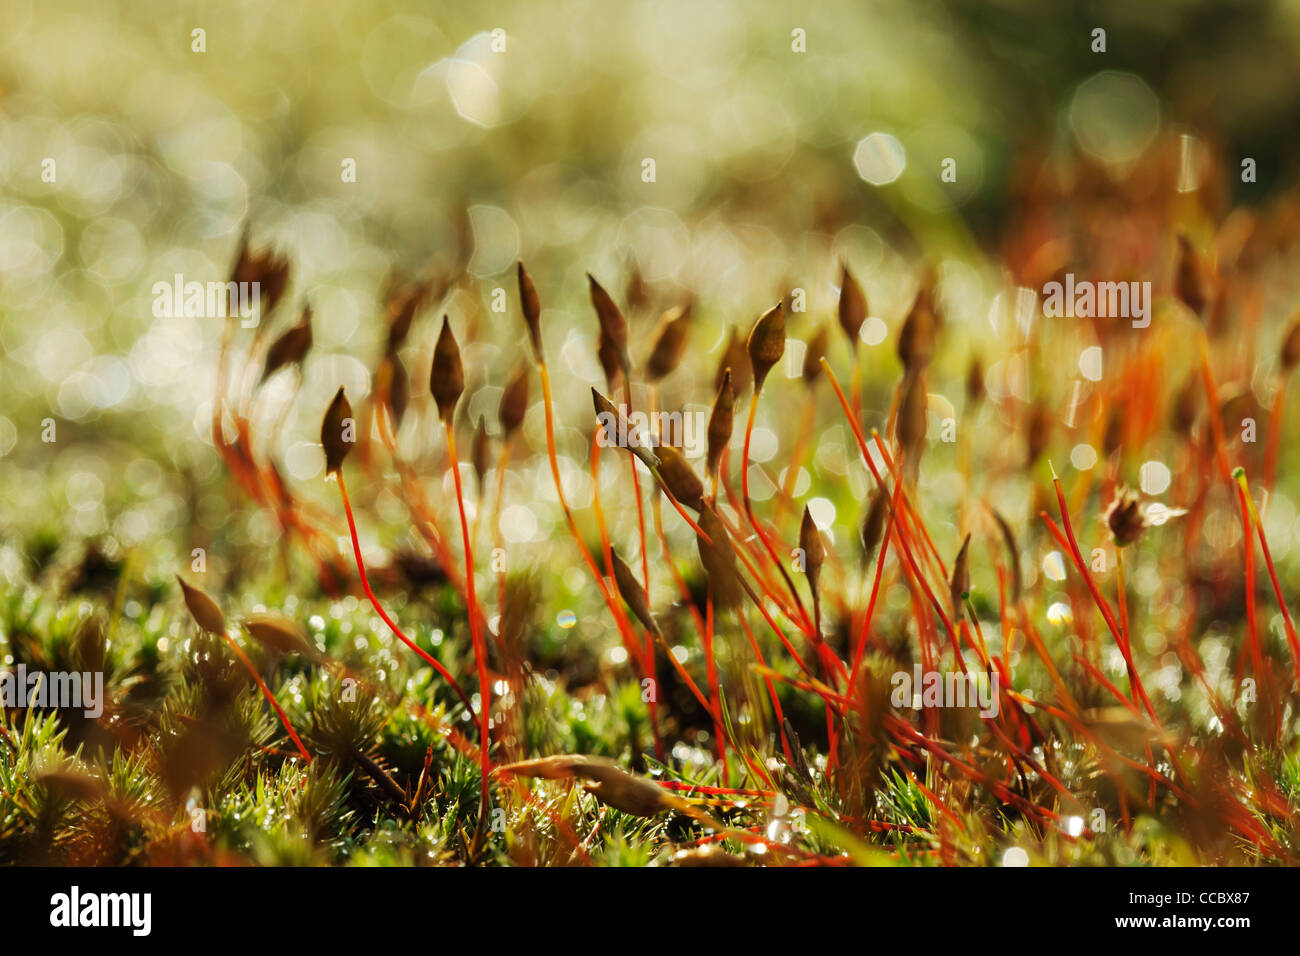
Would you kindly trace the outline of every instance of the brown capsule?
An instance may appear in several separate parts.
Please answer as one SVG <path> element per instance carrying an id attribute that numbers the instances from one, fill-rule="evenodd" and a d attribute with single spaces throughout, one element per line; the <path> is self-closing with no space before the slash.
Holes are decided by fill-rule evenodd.
<path id="1" fill-rule="evenodd" d="M 612 392 L 616 390 L 623 376 L 621 359 L 617 349 L 602 332 L 598 337 L 597 348 L 597 358 L 604 374 L 606 384 L 608 389 Z"/>
<path id="2" fill-rule="evenodd" d="M 355 423 L 352 416 L 352 410 L 342 385 L 331 402 L 323 419 L 320 433 L 321 441 L 326 457 L 326 475 L 334 474 L 338 472 L 355 441 Z"/>
<path id="3" fill-rule="evenodd" d="M 813 519 L 806 505 L 801 520 L 799 545 L 804 557 L 804 570 L 809 580 L 811 590 L 817 595 L 820 574 L 826 555 L 824 544 L 820 530 Z"/>
<path id="4" fill-rule="evenodd" d="M 610 358 L 615 359 L 618 367 L 625 377 L 630 377 L 630 360 L 627 353 L 628 337 L 627 322 L 621 311 L 605 290 L 590 273 L 588 273 L 590 297 L 598 319 L 601 343 L 599 350 L 602 355 L 602 366 Z M 606 367 L 606 373 L 609 378 L 609 367 Z"/>
<path id="5" fill-rule="evenodd" d="M 1112 406 L 1108 414 L 1106 425 L 1102 438 L 1102 449 L 1105 454 L 1110 455 L 1120 449 L 1123 443 L 1125 419 L 1122 404 L 1117 404 Z M 1038 456 L 1033 453 L 1033 442 L 1031 433 L 1030 461 L 1032 462 Z"/>
<path id="6" fill-rule="evenodd" d="M 806 384 L 812 385 L 822 373 L 822 366 L 820 361 L 826 354 L 829 342 L 829 330 L 826 324 L 822 324 L 807 343 L 805 349 L 802 371 L 802 378 Z"/>
<path id="7" fill-rule="evenodd" d="M 838 303 L 838 314 L 839 322 L 849 340 L 851 346 L 857 347 L 861 328 L 868 315 L 868 304 L 865 294 L 845 263 L 841 262 L 842 271 L 840 296 Z"/>
<path id="8" fill-rule="evenodd" d="M 224 614 L 215 600 L 203 590 L 188 583 L 177 574 L 177 580 L 180 585 L 185 603 L 191 615 L 200 628 L 210 633 L 220 635 L 225 634 L 226 626 Z"/>
<path id="9" fill-rule="evenodd" d="M 860 529 L 860 540 L 865 560 L 869 561 L 873 556 L 882 538 L 888 511 L 888 498 L 881 488 L 877 487 L 870 495 L 870 503 Z"/>
<path id="10" fill-rule="evenodd" d="M 734 548 L 724 524 L 711 507 L 705 506 L 699 512 L 698 527 L 708 539 L 697 537 L 697 545 L 701 561 L 707 574 L 716 606 L 720 609 L 732 607 L 739 603 L 741 592 L 740 580 L 736 569 Z"/>
<path id="11" fill-rule="evenodd" d="M 387 298 L 387 309 L 389 316 L 388 338 L 386 351 L 391 354 L 403 345 L 408 335 L 414 318 L 424 307 L 432 287 L 431 280 L 425 280 L 414 286 L 402 286 L 392 289 Z"/>
<path id="12" fill-rule="evenodd" d="M 689 328 L 690 306 L 672 308 L 663 316 L 657 336 L 646 366 L 646 374 L 651 382 L 658 381 L 670 374 L 678 365 L 685 349 Z"/>
<path id="13" fill-rule="evenodd" d="M 484 419 L 480 416 L 475 430 L 471 450 L 471 462 L 476 475 L 479 489 L 484 488 L 484 481 L 489 465 L 490 441 L 485 428 Z"/>
<path id="14" fill-rule="evenodd" d="M 944 325 L 944 316 L 938 305 L 936 291 L 938 284 L 938 272 L 933 262 L 927 262 L 920 276 L 918 286 L 923 300 L 929 309 L 934 319 L 936 333 L 941 332 Z"/>
<path id="15" fill-rule="evenodd" d="M 603 430 L 605 446 L 625 447 L 635 455 L 652 471 L 659 466 L 660 460 L 654 451 L 653 438 L 644 434 L 638 429 L 634 429 L 623 414 L 613 404 L 608 398 L 592 387 L 593 404 L 598 422 Z"/>
<path id="16" fill-rule="evenodd" d="M 1125 486 L 1118 486 L 1112 500 L 1103 515 L 1103 520 L 1110 531 L 1116 545 L 1121 548 L 1138 540 L 1147 528 L 1162 525 L 1171 519 L 1186 514 L 1186 509 L 1172 508 L 1142 501 L 1136 492 Z"/>
<path id="17" fill-rule="evenodd" d="M 585 785 L 585 789 L 599 800 L 621 811 L 638 816 L 651 816 L 666 810 L 683 810 L 690 807 L 685 801 L 673 795 L 648 778 L 633 775 L 606 758 L 572 754 L 521 761 L 499 766 L 496 772 L 548 779 L 567 779 L 580 778 L 591 782 Z"/>
<path id="18" fill-rule="evenodd" d="M 404 366 L 399 357 L 393 353 L 389 353 L 381 359 L 376 377 L 376 394 L 380 402 L 387 405 L 391 412 L 395 426 L 399 427 L 409 403 L 409 379 Z"/>
<path id="19" fill-rule="evenodd" d="M 520 259 L 517 263 L 517 271 L 521 308 L 528 330 L 530 340 L 536 361 L 544 364 L 540 325 L 540 302 L 531 277 Z"/>
<path id="20" fill-rule="evenodd" d="M 1259 420 L 1262 410 L 1250 387 L 1246 384 L 1229 382 L 1220 387 L 1219 393 L 1221 401 L 1220 408 L 1220 417 L 1227 427 L 1233 427 L 1231 423 L 1242 423 L 1248 418 Z"/>
<path id="21" fill-rule="evenodd" d="M 1170 416 L 1170 422 L 1176 432 L 1190 433 L 1200 411 L 1201 401 L 1201 379 L 1193 371 L 1174 396 L 1173 415 Z"/>
<path id="22" fill-rule="evenodd" d="M 1178 239 L 1178 254 L 1173 283 L 1174 294 L 1194 313 L 1200 317 L 1213 297 L 1213 277 L 1208 261 L 1184 234 L 1179 234 Z"/>
<path id="23" fill-rule="evenodd" d="M 311 323 L 312 313 L 310 307 L 305 307 L 299 322 L 286 331 L 272 343 L 268 350 L 261 379 L 263 383 L 277 371 L 286 366 L 300 364 L 312 344 L 313 339 Z"/>
<path id="24" fill-rule="evenodd" d="M 743 394 L 752 382 L 752 369 L 744 341 L 736 328 L 732 325 L 729 334 L 728 342 L 722 354 L 715 378 L 714 386 L 716 391 L 721 387 L 724 375 L 730 374 L 733 388 L 736 395 Z"/>
<path id="25" fill-rule="evenodd" d="M 1002 515 L 993 509 L 992 515 L 999 528 L 1006 546 L 1012 566 L 1012 576 L 1013 598 L 1018 601 L 1021 593 L 1022 583 L 1021 564 L 1017 544 L 1013 533 L 1009 525 Z"/>
<path id="26" fill-rule="evenodd" d="M 900 332 L 897 347 L 899 357 L 906 371 L 919 371 L 928 365 L 934 353 L 937 320 L 931 307 L 928 294 L 923 289 L 917 295 Z"/>
<path id="27" fill-rule="evenodd" d="M 624 293 L 624 297 L 630 311 L 634 313 L 646 307 L 650 302 L 650 292 L 637 263 L 633 260 L 630 266 Z"/>
<path id="28" fill-rule="evenodd" d="M 583 755 L 569 754 L 560 754 L 547 757 L 537 758 L 504 764 L 497 767 L 495 772 L 535 778 L 559 780 L 572 779 L 590 758 Z"/>
<path id="29" fill-rule="evenodd" d="M 257 290 L 261 316 L 263 321 L 272 313 L 286 290 L 290 271 L 290 261 L 269 249 L 251 250 L 249 228 L 246 223 L 241 238 L 241 244 L 231 271 L 231 282 L 255 284 Z M 239 284 L 228 289 L 231 299 L 227 313 L 231 317 L 239 316 L 238 303 L 234 300 Z"/>
<path id="30" fill-rule="evenodd" d="M 952 611 L 955 619 L 960 619 L 966 598 L 971 590 L 968 553 L 971 535 L 967 534 L 955 561 L 950 581 L 950 594 L 952 602 Z"/>
<path id="31" fill-rule="evenodd" d="M 1280 360 L 1284 373 L 1289 373 L 1300 361 L 1300 314 L 1296 314 L 1292 320 L 1283 338 L 1280 353 Z"/>
<path id="32" fill-rule="evenodd" d="M 593 405 L 599 422 L 605 428 L 610 444 L 616 444 L 618 440 L 618 429 L 627 427 L 621 414 L 611 401 L 594 387 L 592 388 Z M 610 432 L 612 426 L 616 431 Z"/>
<path id="33" fill-rule="evenodd" d="M 1177 739 L 1167 731 L 1163 733 L 1139 714 L 1120 706 L 1087 709 L 1081 712 L 1079 718 L 1091 734 L 1105 741 L 1111 748 L 1140 755 L 1153 746 L 1173 747 L 1178 745 Z"/>
<path id="34" fill-rule="evenodd" d="M 659 630 L 647 603 L 644 588 L 636 579 L 631 569 L 615 549 L 611 548 L 611 556 L 612 570 L 616 585 L 622 598 L 636 617 L 651 634 L 658 634 Z"/>
<path id="35" fill-rule="evenodd" d="M 250 636 L 264 647 L 282 654 L 300 653 L 310 657 L 318 656 L 318 652 L 310 643 L 305 633 L 299 625 L 291 619 L 276 614 L 262 613 L 253 615 L 242 621 L 243 626 Z"/>
<path id="36" fill-rule="evenodd" d="M 65 769 L 34 769 L 31 774 L 32 780 L 52 793 L 74 802 L 93 802 L 107 796 L 108 791 L 100 779 L 86 772 L 72 767 Z"/>
<path id="37" fill-rule="evenodd" d="M 707 428 L 707 471 L 710 476 L 717 474 L 722 454 L 730 442 L 734 426 L 734 408 L 736 395 L 730 370 L 726 369 L 724 373 L 715 398 Z"/>
<path id="38" fill-rule="evenodd" d="M 678 502 L 696 511 L 702 507 L 704 489 L 702 481 L 680 451 L 670 445 L 665 444 L 658 447 L 659 461 L 658 472 L 668 490 Z"/>
<path id="39" fill-rule="evenodd" d="M 417 592 L 445 582 L 447 578 L 444 568 L 434 557 L 414 550 L 400 550 L 393 555 L 391 565 L 400 576 L 402 582 Z"/>
<path id="40" fill-rule="evenodd" d="M 775 306 L 763 313 L 756 321 L 747 340 L 747 351 L 754 374 L 756 392 L 761 392 L 765 380 L 771 369 L 782 357 L 785 347 L 785 320 L 782 305 L 778 302 Z"/>
<path id="41" fill-rule="evenodd" d="M 1139 496 L 1129 488 L 1121 486 L 1117 489 L 1114 497 L 1104 514 L 1104 520 L 1111 533 L 1116 545 L 1122 547 L 1139 539 L 1147 526 L 1144 518 Z"/>
<path id="42" fill-rule="evenodd" d="M 431 369 L 430 388 L 443 422 L 450 426 L 457 403 L 464 389 L 464 375 L 459 346 L 451 329 L 448 316 L 444 315 L 444 321 L 435 347 Z"/>
<path id="43" fill-rule="evenodd" d="M 503 391 L 499 409 L 499 421 L 507 438 L 521 426 L 527 410 L 529 390 L 528 376 L 526 368 L 520 366 L 515 371 Z"/>
<path id="44" fill-rule="evenodd" d="M 1027 426 L 1027 464 L 1031 464 L 1036 461 L 1046 449 L 1051 439 L 1052 423 L 1051 415 L 1046 407 L 1041 404 L 1036 404 L 1031 410 Z"/>
<path id="45" fill-rule="evenodd" d="M 82 666 L 78 669 L 94 671 L 103 670 L 107 649 L 107 636 L 104 622 L 99 615 L 92 615 L 83 619 L 74 632 L 71 644 L 74 659 Z"/>
<path id="46" fill-rule="evenodd" d="M 896 439 L 910 460 L 915 461 L 919 456 L 919 450 L 926 436 L 928 425 L 927 415 L 928 397 L 924 374 L 920 372 L 907 372 L 901 387 L 901 393 L 895 426 Z"/>
<path id="47" fill-rule="evenodd" d="M 668 810 L 683 809 L 686 802 L 672 796 L 652 780 L 631 774 L 611 763 L 586 764 L 582 775 L 595 781 L 585 785 L 584 789 L 603 803 L 623 812 L 636 816 L 649 817 Z"/>
<path id="48" fill-rule="evenodd" d="M 966 394 L 968 403 L 972 406 L 978 405 L 985 397 L 986 389 L 982 364 L 979 358 L 974 358 L 969 367 L 966 382 Z"/>

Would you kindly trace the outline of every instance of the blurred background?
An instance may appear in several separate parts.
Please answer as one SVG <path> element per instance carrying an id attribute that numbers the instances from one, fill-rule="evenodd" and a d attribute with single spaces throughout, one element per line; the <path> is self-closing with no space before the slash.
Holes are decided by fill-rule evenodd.
<path id="1" fill-rule="evenodd" d="M 294 482 L 320 478 L 323 463 L 316 437 L 321 411 L 340 382 L 364 396 L 384 336 L 380 291 L 388 274 L 426 274 L 464 263 L 468 275 L 439 306 L 474 326 L 468 417 L 491 416 L 501 381 L 518 357 L 521 327 L 509 268 L 522 256 L 542 292 L 548 346 L 560 367 L 561 421 L 586 408 L 586 384 L 601 382 L 583 272 L 596 274 L 620 299 L 634 269 L 648 291 L 634 322 L 689 295 L 696 303 L 693 355 L 673 386 L 700 401 L 730 325 L 742 326 L 796 283 L 807 290 L 810 315 L 833 315 L 841 256 L 860 274 L 874 314 L 864 338 L 886 361 L 922 264 L 939 265 L 947 314 L 961 327 L 986 315 L 1005 278 L 996 257 L 1031 165 L 1081 153 L 1120 176 L 1160 141 L 1189 129 L 1221 149 L 1231 174 L 1239 156 L 1257 159 L 1258 183 L 1227 175 L 1228 203 L 1261 204 L 1295 183 L 1300 125 L 1300 2 L 822 2 L 805 11 L 770 2 L 351 3 L 333 0 L 268 4 L 5 0 L 0 10 L 0 520 L 9 543 L 40 552 L 66 539 L 103 539 L 109 547 L 186 548 L 199 531 L 219 528 L 230 545 L 271 541 L 277 529 L 257 512 L 232 521 L 211 445 L 210 416 L 222 320 L 153 316 L 151 286 L 161 280 L 225 281 L 243 224 L 293 261 L 285 318 L 310 301 L 316 342 L 297 399 L 287 379 L 272 382 L 272 401 L 290 402 L 278 454 Z M 57 422 L 56 454 L 40 439 L 45 419 Z M 489 310 L 496 287 L 509 290 L 509 313 Z M 421 328 L 411 354 L 426 357 L 433 328 Z M 940 182 L 940 163 L 955 159 L 956 182 Z M 542 449 L 537 416 L 530 413 L 528 441 Z M 6 575 L 13 578 L 18 551 L 6 548 Z M 417 387 L 428 369 L 411 360 Z"/>

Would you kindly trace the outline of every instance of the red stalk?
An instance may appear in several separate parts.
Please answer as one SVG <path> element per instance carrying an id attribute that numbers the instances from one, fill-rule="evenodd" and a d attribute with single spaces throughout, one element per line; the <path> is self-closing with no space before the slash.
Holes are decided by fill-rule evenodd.
<path id="1" fill-rule="evenodd" d="M 293 741 L 304 760 L 310 763 L 312 758 L 291 725 L 285 713 L 247 655 L 228 634 L 222 634 L 226 641 L 256 682 L 264 696 L 274 709 L 281 723 Z"/>
<path id="2" fill-rule="evenodd" d="M 825 358 L 821 358 L 821 363 L 834 389 L 857 441 L 863 459 L 878 485 L 884 493 L 889 493 L 888 488 L 870 456 L 866 440 L 856 416 L 851 409 L 840 385 Z M 901 533 L 901 529 L 895 527 L 894 532 L 913 578 L 919 584 L 943 623 L 951 639 L 955 642 L 956 638 L 954 624 L 922 575 L 905 536 Z M 905 506 L 907 501 L 905 496 L 902 501 Z"/>
<path id="3" fill-rule="evenodd" d="M 591 573 L 602 596 L 614 617 L 626 644 L 629 625 L 606 583 L 589 550 L 584 543 L 571 509 L 564 495 L 558 463 L 554 431 L 553 406 L 549 376 L 546 364 L 540 360 L 537 364 L 543 392 L 548 458 L 557 495 L 570 533 Z"/>
<path id="4" fill-rule="evenodd" d="M 1240 471 L 1236 477 L 1242 493 L 1241 502 L 1248 508 L 1253 521 L 1265 560 L 1268 575 L 1282 614 L 1288 641 L 1293 657 L 1293 662 L 1298 687 L 1300 687 L 1300 640 L 1297 639 L 1296 628 L 1286 601 L 1282 593 L 1269 547 L 1257 512 L 1251 499 L 1244 471 Z"/>
<path id="5" fill-rule="evenodd" d="M 771 560 L 780 572 L 794 600 L 803 623 L 800 629 L 813 636 L 814 643 L 820 643 L 821 635 L 817 634 L 795 586 L 769 538 L 755 517 L 750 499 L 748 478 L 750 441 L 755 423 L 759 394 L 756 390 L 751 397 L 743 445 L 741 478 L 742 484 L 742 498 L 747 519 L 756 532 Z"/>
<path id="6" fill-rule="evenodd" d="M 599 437 L 601 433 L 600 426 L 597 426 L 592 445 L 591 468 L 593 503 L 606 568 L 612 571 L 613 565 L 612 547 L 601 502 L 599 478 L 600 444 Z M 654 667 L 653 640 L 648 636 L 643 646 L 638 644 L 633 630 L 628 621 L 626 627 L 619 625 L 624 646 L 635 669 L 639 670 L 642 677 L 654 678 Z M 663 760 L 664 753 L 658 725 L 657 693 L 651 700 L 648 707 L 657 760 Z M 625 622 L 627 620 L 620 607 L 619 614 Z"/>
<path id="7" fill-rule="evenodd" d="M 643 588 L 647 604 L 650 605 L 648 556 L 647 539 L 642 496 L 636 457 L 630 454 L 627 456 L 631 473 L 636 505 L 638 531 L 641 554 Z M 629 413 L 632 409 L 631 388 L 630 381 L 624 377 L 624 397 Z"/>
<path id="8" fill-rule="evenodd" d="M 1257 616 L 1255 602 L 1253 545 L 1251 541 L 1251 526 L 1250 513 L 1246 499 L 1246 494 L 1241 482 L 1237 482 L 1236 489 L 1239 501 L 1243 534 L 1243 553 L 1245 584 L 1245 598 L 1247 618 L 1249 646 L 1253 670 L 1257 677 L 1264 677 L 1262 653 L 1259 642 Z"/>
<path id="9" fill-rule="evenodd" d="M 592 506 L 596 519 L 606 569 L 612 573 L 613 564 L 612 545 L 608 534 L 599 487 L 599 467 L 601 446 L 598 440 L 593 440 L 591 456 L 591 474 L 593 494 Z M 624 627 L 620 622 L 619 627 L 625 649 L 630 656 L 634 666 L 639 666 L 641 652 L 631 627 Z M 615 617 L 621 622 L 627 620 L 620 605 Z M 600 428 L 598 424 L 595 437 L 599 438 Z"/>
<path id="10" fill-rule="evenodd" d="M 1108 603 L 1101 594 L 1080 551 L 1073 529 L 1060 480 L 1054 476 L 1053 481 L 1065 531 L 1065 537 L 1046 514 L 1042 515 L 1058 541 L 1062 543 L 1070 553 L 1075 565 L 1107 623 L 1125 660 L 1131 685 L 1136 691 L 1144 708 L 1157 727 L 1163 731 L 1163 727 L 1148 698 L 1133 660 L 1130 648 Z"/>
<path id="11" fill-rule="evenodd" d="M 482 613 L 476 597 L 472 549 L 464 504 L 463 492 L 453 428 L 450 420 L 445 420 L 444 424 L 451 469 L 453 476 L 463 541 L 468 609 L 472 639 L 477 666 L 480 689 L 481 781 L 481 804 L 483 816 L 487 813 L 489 797 L 489 778 L 491 763 L 489 755 L 490 736 L 491 686 L 488 678 L 486 645 L 481 629 Z"/>
<path id="12" fill-rule="evenodd" d="M 714 720 L 716 749 L 723 766 L 724 779 L 729 779 L 729 774 L 726 747 L 721 719 L 721 696 L 713 647 L 714 635 L 714 603 L 711 587 L 706 602 L 705 627 L 703 642 L 706 661 L 706 672 L 713 706 L 712 710 Z"/>
<path id="13" fill-rule="evenodd" d="M 692 599 L 689 588 L 673 560 L 671 550 L 663 527 L 661 509 L 657 496 L 652 503 L 652 511 L 656 536 L 659 540 L 665 564 L 669 570 L 684 606 L 688 609 L 698 632 L 702 633 L 704 629 L 704 620 Z"/>
<path id="14" fill-rule="evenodd" d="M 471 714 L 473 709 L 468 697 L 448 671 L 433 657 L 403 633 L 400 628 L 385 611 L 375 596 L 370 585 L 363 561 L 353 514 L 341 469 L 335 472 L 349 527 L 354 554 L 363 588 L 366 595 L 372 606 L 388 626 L 394 635 L 432 667 L 450 684 Z"/>
<path id="15" fill-rule="evenodd" d="M 892 514 L 887 519 L 886 533 L 882 536 L 877 558 L 877 565 L 870 596 L 859 634 L 850 675 L 850 689 L 856 686 L 860 665 L 863 658 L 881 582 L 890 538 L 890 527 L 893 521 Z"/>
<path id="16" fill-rule="evenodd" d="M 774 710 L 782 743 L 783 751 L 788 762 L 792 761 L 792 756 L 784 725 L 784 714 L 777 694 L 772 679 L 765 674 L 764 678 Z M 737 615 L 739 619 L 743 630 L 760 666 L 767 667 L 764 657 L 751 628 L 744 614 L 738 611 Z"/>
<path id="17" fill-rule="evenodd" d="M 937 564 L 942 580 L 948 580 L 950 576 L 947 566 L 937 549 L 925 525 L 921 520 L 907 492 L 906 485 L 902 480 L 901 469 L 895 462 L 877 431 L 872 429 L 872 439 L 897 485 L 903 486 L 901 493 L 907 516 L 920 531 L 929 553 Z"/>
<path id="18" fill-rule="evenodd" d="M 1131 632 L 1128 621 L 1126 593 L 1126 588 L 1122 547 L 1117 545 L 1116 550 L 1117 571 L 1116 576 L 1116 588 L 1120 631 L 1123 636 L 1125 645 L 1131 647 Z"/>

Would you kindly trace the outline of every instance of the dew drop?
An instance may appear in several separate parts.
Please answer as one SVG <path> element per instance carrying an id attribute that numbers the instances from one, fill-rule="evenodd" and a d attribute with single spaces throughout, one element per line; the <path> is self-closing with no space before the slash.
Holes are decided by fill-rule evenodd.
<path id="1" fill-rule="evenodd" d="M 1007 867 L 1027 867 L 1029 864 L 1029 858 L 1027 852 L 1023 849 L 1019 847 L 1010 847 L 1004 853 L 1002 859 L 1002 866 Z"/>

